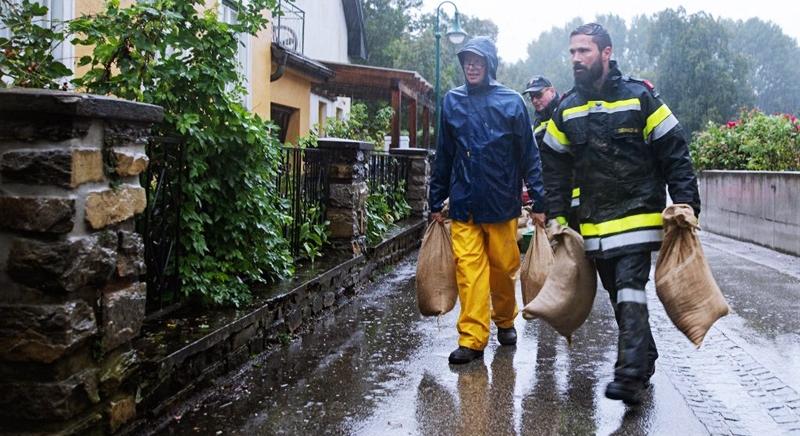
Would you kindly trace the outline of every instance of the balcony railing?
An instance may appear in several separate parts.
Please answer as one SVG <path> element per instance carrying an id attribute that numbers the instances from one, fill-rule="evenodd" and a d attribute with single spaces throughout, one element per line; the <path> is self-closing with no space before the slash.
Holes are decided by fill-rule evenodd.
<path id="1" fill-rule="evenodd" d="M 273 42 L 280 44 L 283 47 L 296 53 L 303 54 L 304 48 L 305 12 L 292 3 L 284 0 L 280 0 L 279 5 L 280 11 L 273 21 Z"/>

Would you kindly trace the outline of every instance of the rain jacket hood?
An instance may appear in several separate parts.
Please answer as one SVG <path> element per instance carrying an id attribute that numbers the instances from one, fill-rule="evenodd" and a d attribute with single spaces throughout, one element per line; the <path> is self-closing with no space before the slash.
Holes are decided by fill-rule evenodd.
<path id="1" fill-rule="evenodd" d="M 520 216 L 522 182 L 525 181 L 535 212 L 543 212 L 545 208 L 540 158 L 531 127 L 530 117 L 521 95 L 496 81 L 497 59 L 495 46 L 487 37 L 477 37 L 468 42 L 458 53 L 460 61 L 466 52 L 472 52 L 484 57 L 487 62 L 487 73 L 483 84 L 475 86 L 463 85 L 451 90 L 444 96 L 437 134 L 437 148 L 430 188 L 429 203 L 432 212 L 442 211 L 444 200 L 449 197 L 450 218 L 466 222 L 472 219 L 476 223 L 500 223 Z"/>
<path id="2" fill-rule="evenodd" d="M 469 52 L 482 56 L 486 60 L 487 66 L 487 73 L 484 79 L 484 83 L 480 85 L 470 85 L 466 83 L 466 75 L 465 71 L 465 85 L 469 91 L 484 88 L 491 86 L 502 86 L 496 80 L 496 75 L 498 64 L 497 51 L 493 42 L 488 37 L 480 36 L 468 41 L 457 53 L 463 71 L 464 55 Z"/>

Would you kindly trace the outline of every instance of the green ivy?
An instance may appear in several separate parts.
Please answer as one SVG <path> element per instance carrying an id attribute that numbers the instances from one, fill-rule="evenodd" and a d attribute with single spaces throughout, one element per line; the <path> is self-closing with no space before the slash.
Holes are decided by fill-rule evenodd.
<path id="1" fill-rule="evenodd" d="M 800 122 L 794 115 L 786 114 L 766 115 L 756 110 L 741 112 L 740 119 L 721 125 L 709 123 L 704 131 L 697 133 L 690 147 L 695 166 L 700 170 L 709 169 L 779 171 L 800 171 Z"/>
<path id="2" fill-rule="evenodd" d="M 319 207 L 312 207 L 306 210 L 306 219 L 300 227 L 300 245 L 302 250 L 301 257 L 310 260 L 313 266 L 314 260 L 322 255 L 321 249 L 328 241 L 328 230 L 330 222 L 326 220 L 320 224 L 321 215 L 321 211 Z"/>
<path id="3" fill-rule="evenodd" d="M 368 245 L 374 246 L 381 242 L 386 233 L 394 227 L 394 223 L 408 217 L 412 210 L 405 197 L 405 187 L 404 183 L 400 183 L 394 190 L 390 185 L 376 184 L 370 184 L 370 193 L 367 198 L 366 203 L 367 234 L 366 235 Z"/>
<path id="4" fill-rule="evenodd" d="M 111 0 L 100 14 L 71 21 L 70 31 L 77 36 L 74 43 L 93 47 L 92 54 L 79 59 L 79 65 L 89 67 L 89 71 L 75 82 L 77 86 L 96 94 L 112 94 L 122 98 L 159 105 L 165 108 L 165 121 L 159 130 L 161 134 L 185 137 L 185 160 L 180 240 L 183 252 L 179 267 L 185 293 L 203 297 L 206 302 L 241 305 L 250 299 L 250 284 L 288 277 L 293 273 L 293 263 L 288 244 L 280 229 L 291 222 L 275 185 L 281 148 L 273 125 L 250 113 L 242 104 L 244 91 L 236 64 L 239 32 L 254 35 L 269 24 L 261 11 L 268 9 L 276 13 L 276 0 L 232 1 L 239 9 L 237 25 L 219 22 L 215 9 L 205 9 L 205 0 L 158 0 L 136 3 L 128 8 L 121 8 L 118 0 Z"/>
<path id="5" fill-rule="evenodd" d="M 64 40 L 63 26 L 54 28 L 44 19 L 49 9 L 30 0 L 23 0 L 20 4 L 10 0 L 0 0 L 0 28 L 8 29 L 12 35 L 8 38 L 0 38 L 0 77 L 6 76 L 7 86 L 16 87 L 57 89 L 66 87 L 66 82 L 63 78 L 71 75 L 72 71 L 53 57 L 53 49 Z"/>

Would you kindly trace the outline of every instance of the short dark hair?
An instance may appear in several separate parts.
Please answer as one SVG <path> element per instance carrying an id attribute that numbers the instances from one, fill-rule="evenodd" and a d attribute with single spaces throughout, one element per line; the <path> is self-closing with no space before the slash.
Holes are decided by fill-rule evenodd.
<path id="1" fill-rule="evenodd" d="M 601 52 L 604 48 L 613 46 L 612 44 L 610 36 L 606 29 L 601 25 L 597 23 L 587 23 L 578 27 L 570 33 L 570 37 L 577 35 L 582 35 L 591 36 L 593 41 L 598 47 Z"/>

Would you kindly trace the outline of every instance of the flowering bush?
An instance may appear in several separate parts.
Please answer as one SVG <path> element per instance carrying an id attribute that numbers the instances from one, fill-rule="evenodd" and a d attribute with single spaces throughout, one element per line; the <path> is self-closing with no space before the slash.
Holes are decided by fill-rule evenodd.
<path id="1" fill-rule="evenodd" d="M 796 116 L 789 114 L 766 115 L 756 110 L 742 112 L 739 119 L 722 125 L 708 124 L 706 130 L 697 133 L 690 147 L 694 163 L 697 169 L 760 170 L 767 171 L 800 171 L 800 121 Z"/>

